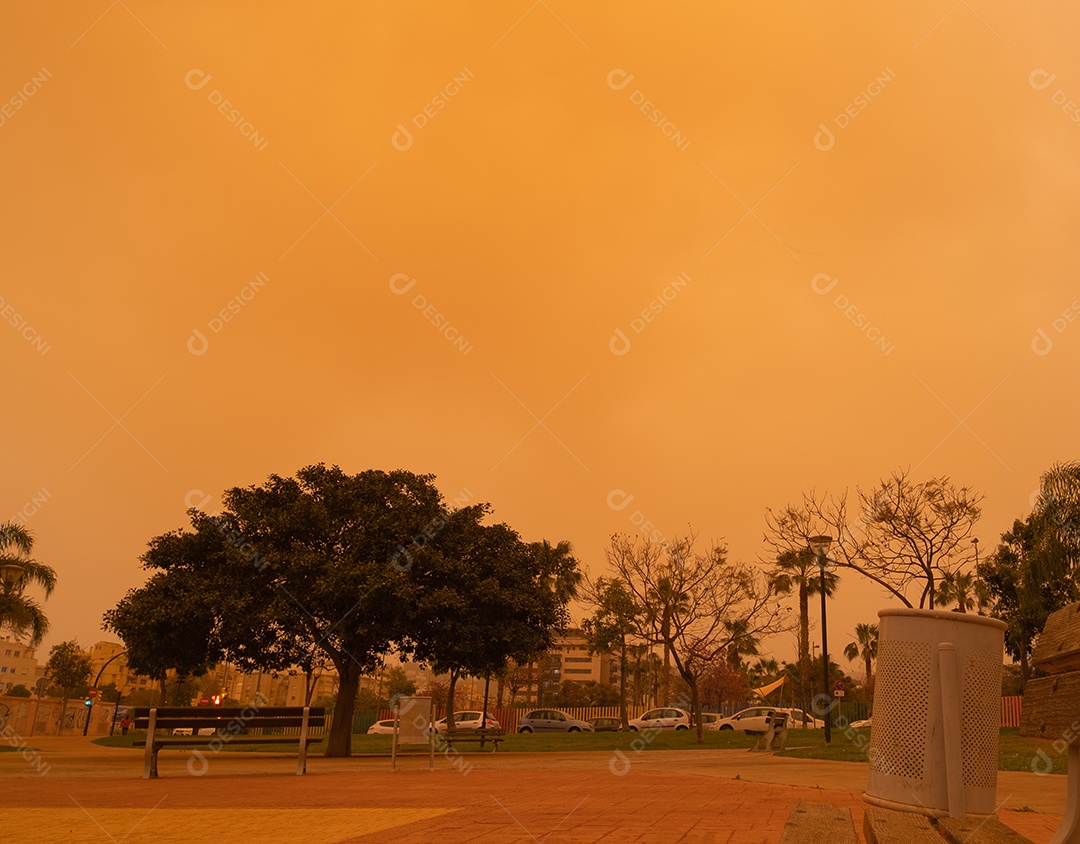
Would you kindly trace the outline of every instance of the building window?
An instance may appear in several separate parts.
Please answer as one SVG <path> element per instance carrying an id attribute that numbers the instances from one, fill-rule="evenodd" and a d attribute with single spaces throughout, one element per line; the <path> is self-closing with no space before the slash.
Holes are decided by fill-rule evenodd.
<path id="1" fill-rule="evenodd" d="M 577 669 L 569 668 L 565 670 L 564 674 L 586 674 L 588 675 L 593 673 L 591 669 Z"/>
<path id="2" fill-rule="evenodd" d="M 19 657 L 21 652 L 17 650 L 14 653 L 14 657 Z"/>

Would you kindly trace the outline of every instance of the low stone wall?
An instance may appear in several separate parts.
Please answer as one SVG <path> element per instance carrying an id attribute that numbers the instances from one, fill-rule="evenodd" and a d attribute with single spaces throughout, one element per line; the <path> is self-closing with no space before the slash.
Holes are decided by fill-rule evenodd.
<path id="1" fill-rule="evenodd" d="M 12 733 L 25 737 L 40 735 L 81 735 L 89 712 L 90 720 L 88 735 L 108 735 L 112 721 L 115 703 L 96 703 L 90 711 L 82 699 L 70 700 L 61 718 L 62 700 L 55 698 L 28 698 L 0 696 L 0 725 Z"/>

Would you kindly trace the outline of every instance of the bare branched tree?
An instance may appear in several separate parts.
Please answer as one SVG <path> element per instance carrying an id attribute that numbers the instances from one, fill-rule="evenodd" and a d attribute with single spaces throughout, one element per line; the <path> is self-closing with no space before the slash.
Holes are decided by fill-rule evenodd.
<path id="1" fill-rule="evenodd" d="M 955 487 L 946 476 L 916 484 L 910 480 L 908 470 L 898 470 L 869 491 L 857 490 L 859 515 L 849 513 L 847 491 L 838 496 L 819 495 L 814 491 L 803 495 L 802 506 L 790 505 L 780 511 L 766 510 L 765 546 L 776 555 L 804 550 L 812 536 L 825 534 L 834 537 L 829 559 L 839 567 L 852 569 L 873 581 L 910 608 L 914 605 L 908 596 L 913 584 L 920 588 L 918 607 L 934 608 L 938 582 L 947 574 L 966 568 L 973 558 L 972 532 L 981 514 L 980 506 L 983 496 L 966 487 Z"/>
<path id="2" fill-rule="evenodd" d="M 661 547 L 650 540 L 618 534 L 613 537 L 606 555 L 615 572 L 644 610 L 640 628 L 650 643 L 669 649 L 677 670 L 691 690 L 690 704 L 697 727 L 699 744 L 704 742 L 701 718 L 700 682 L 714 660 L 727 654 L 738 636 L 763 637 L 788 628 L 788 617 L 778 602 L 772 581 L 764 572 L 727 559 L 726 547 L 716 544 L 703 553 L 696 550 L 696 534 L 692 532 Z"/>

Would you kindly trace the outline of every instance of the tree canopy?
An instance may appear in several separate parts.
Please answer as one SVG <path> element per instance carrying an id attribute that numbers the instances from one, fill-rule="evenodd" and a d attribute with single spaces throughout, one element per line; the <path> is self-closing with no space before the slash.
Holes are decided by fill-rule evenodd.
<path id="1" fill-rule="evenodd" d="M 224 512 L 212 516 L 195 509 L 189 511 L 192 528 L 152 538 L 142 564 L 160 575 L 128 595 L 106 618 L 145 666 L 179 663 L 180 655 L 169 643 L 155 644 L 153 627 L 187 607 L 192 615 L 180 626 L 193 652 L 188 663 L 169 667 L 189 671 L 223 656 L 245 669 L 280 670 L 296 664 L 306 670 L 327 657 L 338 672 L 339 689 L 328 739 L 327 756 L 348 756 L 351 751 L 351 722 L 361 674 L 373 671 L 392 648 L 441 669 L 496 673 L 512 658 L 539 654 L 551 644 L 552 631 L 564 623 L 577 565 L 566 544 L 526 543 L 507 525 L 481 525 L 487 504 L 455 509 L 444 501 L 431 475 L 373 469 L 354 475 L 317 463 L 288 478 L 272 474 L 264 485 L 229 489 L 223 496 Z M 168 595 L 177 598 L 172 608 L 153 612 L 149 607 Z M 193 596 L 199 607 L 185 605 L 183 595 Z"/>

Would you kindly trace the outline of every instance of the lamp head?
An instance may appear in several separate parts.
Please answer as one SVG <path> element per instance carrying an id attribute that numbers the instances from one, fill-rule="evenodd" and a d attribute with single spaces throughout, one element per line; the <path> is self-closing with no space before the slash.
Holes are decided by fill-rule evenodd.
<path id="1" fill-rule="evenodd" d="M 819 560 L 826 558 L 831 547 L 833 540 L 832 536 L 822 535 L 809 537 L 808 544 L 811 550 Z"/>
<path id="2" fill-rule="evenodd" d="M 0 565 L 0 575 L 5 591 L 13 588 L 18 582 L 25 572 L 25 567 L 15 562 L 6 562 Z"/>

